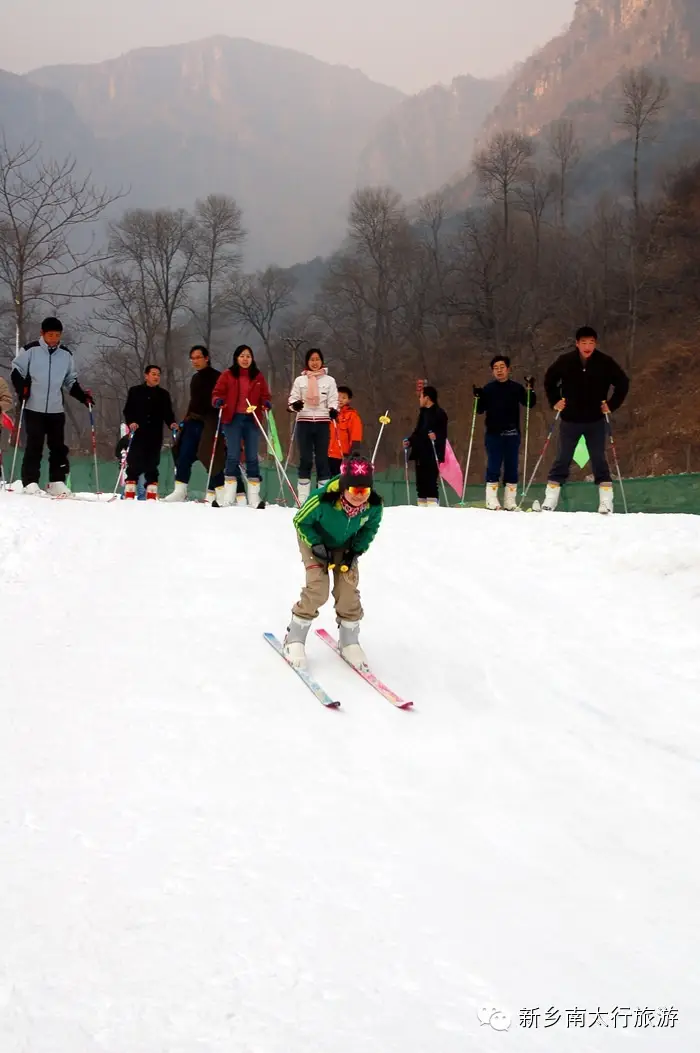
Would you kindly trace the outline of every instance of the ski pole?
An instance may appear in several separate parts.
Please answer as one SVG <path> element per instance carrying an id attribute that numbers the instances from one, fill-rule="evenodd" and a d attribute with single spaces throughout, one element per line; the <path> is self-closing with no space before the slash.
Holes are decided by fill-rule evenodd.
<path id="1" fill-rule="evenodd" d="M 18 424 L 12 463 L 9 487 L 12 487 L 14 480 L 14 475 L 20 435 L 26 403 L 26 398 L 22 401 Z"/>
<path id="2" fill-rule="evenodd" d="M 435 444 L 435 440 L 431 439 L 431 443 L 433 448 L 435 459 L 442 488 L 442 490 L 446 506 L 450 507 L 447 493 L 444 480 L 440 472 L 440 465 Z"/>
<path id="3" fill-rule="evenodd" d="M 479 396 L 474 396 L 472 417 L 470 433 L 470 439 L 466 464 L 465 469 L 461 504 L 463 505 L 465 500 L 468 474 L 472 451 L 476 417 L 477 413 L 477 408 Z"/>
<path id="4" fill-rule="evenodd" d="M 523 470 L 522 475 L 524 484 L 527 474 L 528 445 L 529 439 L 530 402 L 531 389 L 529 386 L 527 390 L 526 411 L 526 416 L 525 439 L 524 449 Z M 525 491 L 522 492 L 522 499 L 525 495 Z"/>
<path id="5" fill-rule="evenodd" d="M 610 414 L 606 413 L 605 415 L 609 433 L 611 448 L 620 486 L 625 514 L 628 514 L 628 508 L 617 454 L 616 446 L 613 435 L 610 419 Z"/>
<path id="6" fill-rule="evenodd" d="M 557 412 L 533 471 L 527 486 L 524 491 L 518 508 L 521 508 L 545 454 L 551 439 L 556 425 L 560 417 L 560 411 Z"/>
<path id="7" fill-rule="evenodd" d="M 100 494 L 98 464 L 97 454 L 96 431 L 92 405 L 91 402 L 88 406 L 91 428 L 91 433 L 92 447 L 95 471 L 95 483 L 96 493 Z"/>
<path id="8" fill-rule="evenodd" d="M 405 479 L 407 498 L 407 505 L 411 506 L 410 489 L 408 463 L 409 459 L 408 448 L 404 446 L 405 475 Z"/>
<path id="9" fill-rule="evenodd" d="M 380 416 L 379 419 L 381 426 L 371 459 L 372 464 L 374 467 L 377 453 L 383 432 L 385 426 L 390 423 L 389 411 L 388 408 L 384 415 Z"/>
<path id="10" fill-rule="evenodd" d="M 256 412 L 257 407 L 252 405 L 246 398 L 248 407 L 247 412 L 252 414 L 266 442 L 269 451 L 272 455 L 282 472 L 283 477 L 293 497 L 297 508 L 301 508 L 301 504 L 284 468 L 281 464 L 273 445 L 261 423 Z"/>
<path id="11" fill-rule="evenodd" d="M 126 447 L 121 456 L 121 463 L 115 486 L 113 492 L 113 496 L 116 494 L 122 482 L 128 458 L 135 432 L 130 432 L 129 440 Z"/>
<path id="12" fill-rule="evenodd" d="M 294 444 L 297 426 L 298 418 L 298 414 L 296 414 L 292 431 L 291 435 L 287 454 L 284 465 L 285 474 L 288 469 L 290 459 Z"/>
<path id="13" fill-rule="evenodd" d="M 217 424 L 213 441 L 211 457 L 210 459 L 206 484 L 204 500 L 206 501 L 206 496 L 208 492 L 213 469 L 214 460 L 220 432 L 221 428 L 221 422 L 223 410 L 223 404 L 219 409 L 217 420 Z"/>

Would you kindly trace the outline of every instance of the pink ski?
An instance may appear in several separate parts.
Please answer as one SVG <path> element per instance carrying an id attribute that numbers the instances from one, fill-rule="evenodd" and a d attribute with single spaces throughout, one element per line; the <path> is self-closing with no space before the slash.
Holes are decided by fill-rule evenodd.
<path id="1" fill-rule="evenodd" d="M 316 630 L 316 635 L 325 642 L 343 659 L 349 667 L 356 671 L 362 678 L 390 702 L 398 708 L 406 710 L 413 706 L 413 702 L 404 700 L 382 682 L 367 668 L 356 666 L 346 660 L 338 649 L 337 643 L 325 629 Z"/>

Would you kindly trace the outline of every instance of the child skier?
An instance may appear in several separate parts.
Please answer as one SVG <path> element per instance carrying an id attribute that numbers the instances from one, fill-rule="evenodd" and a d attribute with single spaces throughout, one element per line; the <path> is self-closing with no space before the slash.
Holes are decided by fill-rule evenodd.
<path id="1" fill-rule="evenodd" d="M 367 551 L 378 530 L 382 516 L 382 498 L 373 490 L 373 468 L 371 462 L 362 457 L 353 457 L 343 462 L 340 476 L 313 492 L 294 518 L 298 544 L 306 573 L 306 582 L 299 599 L 292 609 L 292 617 L 284 642 L 284 654 L 292 665 L 301 668 L 306 666 L 305 644 L 310 625 L 329 596 L 331 570 L 334 578 L 333 594 L 339 633 L 339 647 L 342 654 L 352 665 L 361 666 L 367 661 L 359 643 L 359 625 L 363 614 L 359 591 L 358 558 Z"/>
<path id="2" fill-rule="evenodd" d="M 340 471 L 342 459 L 357 451 L 363 437 L 363 428 L 360 416 L 351 404 L 353 393 L 350 387 L 344 385 L 338 387 L 338 396 L 339 412 L 337 420 L 332 421 L 330 429 L 330 442 L 328 452 L 329 465 L 331 477 L 337 476 Z"/>
<path id="3" fill-rule="evenodd" d="M 448 424 L 447 414 L 438 404 L 438 394 L 435 386 L 425 385 L 419 396 L 419 417 L 413 433 L 402 443 L 409 456 L 415 463 L 417 502 L 419 506 L 438 506 L 439 502 L 438 492 L 439 466 L 445 458 Z"/>

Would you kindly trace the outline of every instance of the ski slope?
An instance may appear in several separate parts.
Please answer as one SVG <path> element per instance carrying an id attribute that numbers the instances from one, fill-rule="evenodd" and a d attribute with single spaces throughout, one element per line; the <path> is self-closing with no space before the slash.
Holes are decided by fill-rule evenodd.
<path id="1" fill-rule="evenodd" d="M 405 713 L 385 702 L 318 639 L 308 641 L 312 669 L 342 707 L 327 711 L 262 639 L 264 629 L 282 634 L 302 577 L 289 511 L 45 500 L 0 492 L 0 1052 L 5 1053 L 479 1053 L 500 1050 L 690 1052 L 700 1048 L 700 846 L 700 517 L 495 514 L 480 510 L 389 508 L 375 545 L 362 560 L 363 644 L 376 674 L 416 705 Z M 675 1027 L 653 1026 L 662 1007 L 678 1010 Z M 520 1011 L 540 1008 L 539 1026 L 521 1027 Z M 586 1010 L 585 1027 L 566 1023 L 572 1009 Z M 653 1009 L 646 1028 L 634 1020 L 636 1008 Z M 328 608 L 317 624 L 336 630 Z M 612 1010 L 630 1007 L 628 1026 Z"/>

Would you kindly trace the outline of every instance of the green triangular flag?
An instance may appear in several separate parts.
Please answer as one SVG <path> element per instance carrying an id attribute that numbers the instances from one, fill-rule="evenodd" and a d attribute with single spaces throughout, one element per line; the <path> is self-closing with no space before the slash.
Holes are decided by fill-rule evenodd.
<path id="1" fill-rule="evenodd" d="M 580 438 L 573 455 L 573 459 L 578 466 L 582 469 L 585 467 L 589 460 L 589 453 L 585 439 L 583 435 Z"/>
<path id="2" fill-rule="evenodd" d="M 280 443 L 273 413 L 272 413 L 271 409 L 268 413 L 269 430 L 271 442 L 277 456 L 280 461 L 284 460 L 283 452 Z"/>

